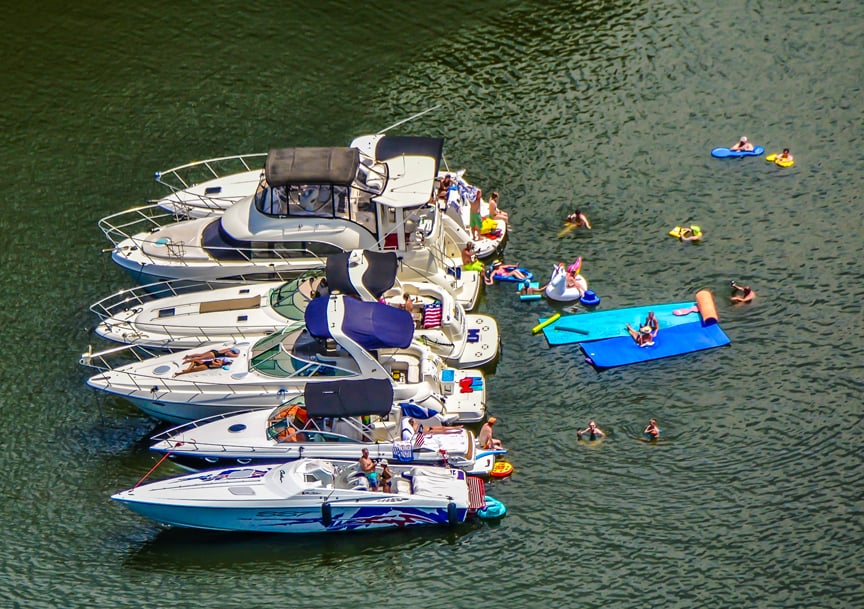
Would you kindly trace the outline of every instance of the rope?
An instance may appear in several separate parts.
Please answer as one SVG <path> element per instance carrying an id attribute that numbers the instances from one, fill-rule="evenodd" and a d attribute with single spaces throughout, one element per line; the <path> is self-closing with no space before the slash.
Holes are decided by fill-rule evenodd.
<path id="1" fill-rule="evenodd" d="M 133 489 L 136 488 L 154 472 L 170 455 L 174 451 L 168 451 L 133 487 Z M 182 441 L 175 446 L 179 446 L 183 444 Z"/>

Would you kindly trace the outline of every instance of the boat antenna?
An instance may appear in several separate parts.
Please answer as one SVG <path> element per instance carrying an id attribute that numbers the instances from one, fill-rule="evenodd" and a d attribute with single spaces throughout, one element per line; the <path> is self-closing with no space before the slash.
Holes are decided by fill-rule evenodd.
<path id="1" fill-rule="evenodd" d="M 441 103 L 435 106 L 420 112 L 416 114 L 391 125 L 382 130 L 378 132 L 378 135 L 383 134 L 388 131 L 400 125 L 413 120 L 420 117 L 441 107 Z"/>

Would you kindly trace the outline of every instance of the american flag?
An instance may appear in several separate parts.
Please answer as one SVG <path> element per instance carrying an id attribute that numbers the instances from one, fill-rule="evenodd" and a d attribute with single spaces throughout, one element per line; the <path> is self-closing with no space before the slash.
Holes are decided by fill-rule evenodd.
<path id="1" fill-rule="evenodd" d="M 443 306 L 439 301 L 425 306 L 423 316 L 423 328 L 425 329 L 437 327 L 441 325 L 442 321 Z"/>
<path id="2" fill-rule="evenodd" d="M 413 441 L 414 448 L 417 449 L 421 448 L 424 444 L 425 440 L 425 436 L 422 431 L 418 431 L 414 436 Z"/>

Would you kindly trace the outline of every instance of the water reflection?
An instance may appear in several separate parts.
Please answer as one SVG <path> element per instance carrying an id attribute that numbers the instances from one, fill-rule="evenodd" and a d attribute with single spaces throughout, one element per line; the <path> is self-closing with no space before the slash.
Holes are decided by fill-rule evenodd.
<path id="1" fill-rule="evenodd" d="M 177 528 L 145 526 L 146 534 L 143 540 L 136 542 L 115 540 L 115 546 L 127 545 L 128 555 L 124 562 L 127 567 L 149 571 L 157 570 L 182 571 L 199 568 L 214 569 L 246 569 L 250 568 L 279 571 L 284 569 L 284 563 L 289 562 L 293 568 L 316 568 L 367 561 L 371 555 L 387 555 L 412 552 L 431 546 L 455 546 L 485 524 L 468 524 L 452 528 L 439 527 L 330 534 L 263 534 L 225 533 Z"/>

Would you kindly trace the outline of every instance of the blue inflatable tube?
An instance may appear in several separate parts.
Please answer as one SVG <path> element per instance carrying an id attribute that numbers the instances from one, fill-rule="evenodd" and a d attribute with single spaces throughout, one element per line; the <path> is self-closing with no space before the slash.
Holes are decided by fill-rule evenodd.
<path id="1" fill-rule="evenodd" d="M 764 153 L 765 149 L 761 146 L 757 146 L 751 151 L 734 151 L 725 147 L 718 147 L 711 150 L 711 155 L 716 158 L 739 158 L 747 156 L 758 156 Z"/>
<path id="2" fill-rule="evenodd" d="M 477 511 L 477 516 L 480 518 L 485 520 L 501 518 L 506 514 L 507 510 L 506 506 L 500 501 L 489 496 L 485 496 L 486 507 Z"/>
<path id="3" fill-rule="evenodd" d="M 525 277 L 525 279 L 520 279 L 513 276 L 506 276 L 500 275 L 496 272 L 492 274 L 492 278 L 497 281 L 508 282 L 517 282 L 521 283 L 525 281 L 531 281 L 534 277 L 533 273 L 523 268 L 512 265 L 502 265 L 501 268 L 510 269 L 518 269 Z"/>

